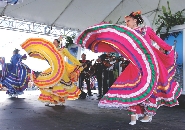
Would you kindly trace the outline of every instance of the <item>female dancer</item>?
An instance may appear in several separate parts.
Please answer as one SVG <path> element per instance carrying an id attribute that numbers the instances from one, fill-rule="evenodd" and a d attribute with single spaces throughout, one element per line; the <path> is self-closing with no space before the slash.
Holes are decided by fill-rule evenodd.
<path id="1" fill-rule="evenodd" d="M 28 66 L 26 66 L 23 62 L 22 64 L 22 60 L 24 60 L 28 57 L 25 55 L 23 55 L 23 56 L 19 54 L 19 50 L 17 49 L 16 48 L 13 52 L 13 57 L 12 55 L 10 63 L 5 63 L 5 59 L 2 57 L 0 61 L 1 61 L 2 69 L 1 80 L 2 86 L 6 87 L 8 89 L 6 93 L 10 95 L 12 97 L 17 97 L 19 95 L 23 94 L 23 92 L 28 86 L 28 84 L 30 77 L 29 78 L 31 71 Z"/>
<path id="2" fill-rule="evenodd" d="M 82 69 L 81 63 L 73 56 L 71 55 L 67 49 L 63 47 L 61 49 L 60 45 L 60 41 L 56 38 L 52 43 L 43 39 L 42 39 L 33 38 L 23 43 L 22 47 L 27 50 L 25 47 L 30 43 L 31 48 L 32 52 L 32 57 L 35 49 L 36 50 L 42 55 L 42 58 L 47 60 L 51 67 L 46 70 L 43 72 L 37 77 L 33 76 L 33 82 L 34 82 L 36 86 L 40 88 L 41 93 L 39 97 L 39 100 L 47 103 L 44 105 L 48 106 L 50 104 L 60 105 L 64 103 L 66 99 L 71 100 L 79 99 L 78 98 L 81 92 L 78 88 L 74 83 L 78 80 L 78 77 Z M 39 45 L 40 43 L 44 43 L 41 45 L 45 44 L 50 46 L 49 47 L 43 46 L 42 49 L 43 50 L 37 50 L 40 48 Z M 68 63 L 64 61 L 64 60 L 65 55 L 73 64 L 73 65 Z M 32 46 L 35 43 L 32 44 L 31 41 L 35 41 L 35 39 L 36 39 L 38 43 L 36 45 Z M 53 80 L 58 74 L 58 79 Z M 58 57 L 58 59 L 55 59 L 55 56 Z M 46 53 L 48 53 L 47 55 L 43 55 Z M 50 54 L 47 52 L 51 52 L 51 54 Z M 52 79 L 50 81 L 49 77 L 50 78 Z M 52 50 L 48 49 L 52 48 Z M 45 83 L 43 86 L 43 82 Z M 43 48 L 43 47 L 47 47 L 45 48 Z M 52 59 L 52 61 L 49 60 Z M 56 74 L 51 74 L 54 73 Z"/>
<path id="3" fill-rule="evenodd" d="M 151 40 L 155 41 L 158 45 L 160 49 L 156 49 L 156 48 L 152 46 L 152 48 L 157 58 L 157 59 L 159 66 L 159 74 L 158 87 L 153 92 L 151 96 L 147 99 L 150 104 L 146 105 L 140 104 L 130 107 L 131 120 L 130 124 L 132 125 L 136 124 L 136 120 L 139 114 L 140 115 L 145 115 L 141 122 L 148 122 L 152 121 L 152 116 L 156 115 L 156 111 L 161 105 L 165 105 L 171 107 L 177 104 L 178 104 L 177 97 L 173 94 L 175 90 L 177 89 L 177 82 L 173 81 L 173 77 L 175 73 L 174 52 L 172 49 L 172 46 L 171 46 L 166 43 L 155 34 L 151 28 L 147 27 L 139 27 L 138 25 L 143 23 L 144 22 L 141 16 L 141 11 L 136 11 L 138 12 L 133 12 L 129 15 L 125 17 L 125 22 L 127 27 L 133 29 L 139 34 L 144 37 L 146 41 L 150 44 L 151 44 Z M 173 93 L 168 93 L 168 91 L 164 89 L 168 88 L 166 87 L 170 87 L 174 91 L 170 91 Z M 166 55 L 168 54 L 164 52 L 169 52 L 170 54 Z M 181 95 L 179 91 L 178 96 Z M 149 106 L 153 104 L 153 107 Z M 150 110 L 152 107 L 153 111 Z M 163 100 L 165 97 L 165 101 Z"/>
<path id="4" fill-rule="evenodd" d="M 144 116 L 144 118 L 140 121 L 145 122 L 150 122 L 155 114 L 158 108 L 163 105 L 171 107 L 179 104 L 178 103 L 177 99 L 181 93 L 181 89 L 178 84 L 173 77 L 175 73 L 174 52 L 171 47 L 158 37 L 150 27 L 145 27 L 141 28 L 137 25 L 144 23 L 139 10 L 136 12 L 133 12 L 128 16 L 125 17 L 125 21 L 127 26 L 122 26 L 104 23 L 92 26 L 82 32 L 76 40 L 76 44 L 80 44 L 93 51 L 98 52 L 115 52 L 119 53 L 124 57 L 130 61 L 129 65 L 125 69 L 110 88 L 108 92 L 103 96 L 98 105 L 99 107 L 104 108 L 113 108 L 124 109 L 128 110 L 131 117 L 130 125 L 135 125 L 138 117 Z M 151 40 L 154 40 L 158 45 L 161 48 L 169 52 L 165 54 L 156 48 L 152 45 Z"/>

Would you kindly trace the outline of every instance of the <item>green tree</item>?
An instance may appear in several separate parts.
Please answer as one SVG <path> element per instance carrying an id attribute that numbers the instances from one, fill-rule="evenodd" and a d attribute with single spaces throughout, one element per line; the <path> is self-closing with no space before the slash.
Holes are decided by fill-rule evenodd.
<path id="1" fill-rule="evenodd" d="M 177 32 L 169 33 L 170 29 L 176 25 L 181 25 L 185 23 L 185 16 L 183 14 L 185 10 L 185 9 L 182 10 L 177 12 L 174 14 L 172 14 L 172 12 L 170 8 L 169 1 L 167 1 L 167 8 L 164 6 L 162 6 L 162 9 L 163 15 L 158 15 L 158 19 L 156 20 L 155 25 L 157 26 L 157 30 L 156 33 L 159 34 L 160 34 L 163 27 L 167 28 L 166 29 L 166 31 L 164 35 L 165 35 L 165 38 L 169 38 L 167 37 L 171 36 L 177 37 L 178 36 L 180 32 Z"/>

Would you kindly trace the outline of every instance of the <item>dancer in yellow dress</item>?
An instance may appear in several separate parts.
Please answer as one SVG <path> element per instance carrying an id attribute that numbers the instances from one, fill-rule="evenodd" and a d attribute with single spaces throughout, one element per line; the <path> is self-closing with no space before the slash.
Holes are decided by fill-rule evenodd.
<path id="1" fill-rule="evenodd" d="M 46 52 L 46 53 L 49 51 L 43 50 L 32 49 L 27 49 L 26 47 L 26 43 L 35 44 L 35 42 L 30 42 L 35 40 L 34 39 L 30 41 L 29 40 L 22 45 L 23 49 L 25 48 L 25 49 L 32 57 L 36 57 L 36 53 L 37 54 L 37 58 L 39 57 L 39 59 L 43 59 L 47 60 L 51 67 L 46 70 L 43 72 L 37 77 L 33 74 L 33 81 L 40 89 L 41 93 L 39 97 L 39 100 L 46 103 L 45 105 L 53 104 L 57 105 L 57 104 L 61 105 L 61 104 L 65 103 L 65 100 L 73 100 L 78 99 L 79 96 L 81 92 L 79 88 L 73 82 L 77 82 L 79 75 L 83 68 L 78 60 L 72 55 L 71 55 L 67 49 L 63 47 L 61 49 L 60 45 L 60 41 L 57 39 L 54 40 L 53 43 L 56 47 L 52 49 L 53 52 L 58 51 L 56 55 L 60 55 L 62 56 L 61 61 L 65 57 L 66 57 L 74 64 L 70 64 L 66 62 L 65 61 L 61 63 L 61 67 L 56 67 L 54 66 L 58 66 L 57 60 L 53 60 L 53 62 L 48 61 L 51 57 L 51 59 L 55 59 L 55 57 L 50 56 L 49 53 L 48 54 L 49 58 L 45 58 L 47 57 L 42 55 L 42 51 Z M 56 73 L 62 73 L 59 78 L 60 80 L 57 79 L 58 83 L 53 80 L 48 80 L 52 82 L 48 84 L 46 80 L 53 71 L 56 71 Z M 37 43 L 40 44 L 38 43 L 44 39 L 38 39 L 37 37 Z M 57 75 L 53 74 L 51 79 Z M 47 45 L 50 44 L 47 40 Z M 45 79 L 41 78 L 42 75 Z M 53 66 L 51 65 L 55 63 L 55 65 Z M 33 46 L 37 49 L 38 47 Z M 62 70 L 57 70 L 57 69 L 61 69 Z M 31 51 L 32 53 L 29 52 Z M 51 83 L 54 82 L 56 83 Z M 34 52 L 34 56 L 33 55 Z"/>

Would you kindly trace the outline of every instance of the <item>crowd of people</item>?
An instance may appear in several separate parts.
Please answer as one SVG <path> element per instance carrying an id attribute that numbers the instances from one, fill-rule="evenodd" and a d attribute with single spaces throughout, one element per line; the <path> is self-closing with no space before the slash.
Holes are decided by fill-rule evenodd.
<path id="1" fill-rule="evenodd" d="M 175 53 L 172 47 L 159 38 L 150 27 L 140 27 L 139 25 L 144 22 L 140 11 L 136 11 L 125 17 L 126 26 L 111 25 L 109 24 L 103 23 L 93 26 L 91 31 L 89 28 L 81 33 L 76 40 L 76 44 L 83 44 L 86 48 L 96 52 L 104 52 L 104 54 L 100 55 L 92 65 L 92 60 L 86 60 L 86 54 L 83 53 L 80 60 L 75 58 L 62 44 L 62 36 L 58 39 L 54 39 L 53 43 L 42 39 L 31 39 L 22 44 L 22 48 L 26 50 L 30 56 L 42 59 L 47 61 L 51 68 L 37 74 L 31 71 L 29 67 L 21 62 L 27 58 L 26 55 L 20 55 L 18 49 L 14 49 L 10 64 L 5 62 L 5 58 L 1 57 L 0 61 L 2 68 L 0 77 L 1 87 L 7 87 L 7 93 L 12 97 L 14 97 L 24 93 L 22 92 L 28 87 L 30 80 L 38 87 L 41 93 L 38 99 L 43 102 L 48 106 L 51 104 L 59 105 L 63 105 L 66 100 L 74 100 L 88 96 L 93 96 L 92 91 L 92 77 L 96 77 L 98 85 L 98 100 L 100 100 L 98 106 L 101 108 L 108 108 L 127 109 L 131 119 L 130 125 L 135 125 L 139 117 L 144 117 L 139 121 L 144 122 L 151 122 L 158 108 L 163 105 L 171 107 L 179 104 L 177 99 L 181 93 L 181 88 L 173 77 L 175 73 Z M 151 45 L 151 40 L 155 41 L 160 48 L 158 49 Z M 87 92 L 84 97 L 83 87 L 85 82 L 87 86 Z M 73 63 L 71 65 L 63 59 L 66 57 Z M 117 53 L 122 56 L 114 56 L 113 53 Z M 101 36 L 102 41 L 95 41 Z M 109 28 L 107 32 L 102 29 Z M 36 43 L 31 41 L 39 41 L 37 45 Z M 119 68 L 121 68 L 121 74 L 119 74 Z M 88 37 L 85 39 L 87 33 L 88 33 Z M 42 47 L 42 51 L 38 49 Z"/>

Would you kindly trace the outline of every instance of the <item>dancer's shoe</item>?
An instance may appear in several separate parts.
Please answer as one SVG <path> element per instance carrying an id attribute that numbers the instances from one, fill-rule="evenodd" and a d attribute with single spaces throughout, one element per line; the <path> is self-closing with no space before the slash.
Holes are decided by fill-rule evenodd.
<path id="1" fill-rule="evenodd" d="M 138 120 L 138 116 L 136 115 L 131 115 L 131 122 L 128 124 L 133 125 L 137 124 L 136 123 L 136 120 Z M 133 120 L 133 118 L 134 118 L 134 119 Z"/>
<path id="2" fill-rule="evenodd" d="M 18 98 L 18 94 L 13 94 L 12 97 Z"/>
<path id="3" fill-rule="evenodd" d="M 146 123 L 147 122 L 151 122 L 152 120 L 152 116 L 148 116 L 148 119 L 147 120 L 143 118 L 143 119 L 139 121 L 144 122 Z"/>
<path id="4" fill-rule="evenodd" d="M 48 101 L 45 105 L 45 106 L 49 106 L 50 103 Z"/>
<path id="5" fill-rule="evenodd" d="M 128 124 L 133 125 L 137 124 L 136 123 L 136 121 L 132 121 Z"/>

